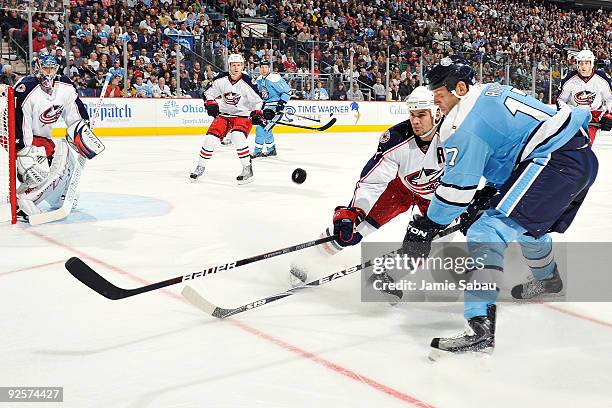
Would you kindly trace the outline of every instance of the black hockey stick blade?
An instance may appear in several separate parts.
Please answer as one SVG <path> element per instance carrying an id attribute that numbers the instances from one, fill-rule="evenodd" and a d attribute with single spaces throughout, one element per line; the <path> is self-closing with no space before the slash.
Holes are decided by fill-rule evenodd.
<path id="1" fill-rule="evenodd" d="M 338 236 L 332 235 L 281 249 L 235 261 L 209 267 L 200 271 L 179 276 L 166 280 L 133 289 L 124 289 L 116 286 L 105 279 L 82 260 L 76 257 L 70 258 L 65 265 L 66 269 L 77 279 L 85 285 L 106 298 L 113 300 L 117 300 L 158 289 L 179 283 L 183 281 L 196 279 L 220 272 L 229 270 L 265 259 L 270 258 L 308 248 L 314 246 L 334 240 Z"/>
<path id="2" fill-rule="evenodd" d="M 170 279 L 141 287 L 133 289 L 124 289 L 116 286 L 104 278 L 96 272 L 82 260 L 76 257 L 71 257 L 65 264 L 66 269 L 78 280 L 96 292 L 109 299 L 113 300 L 117 300 L 136 295 L 142 293 L 179 283 L 183 280 L 183 276 Z"/>
<path id="3" fill-rule="evenodd" d="M 373 260 L 369 260 L 363 264 L 359 264 L 343 270 L 323 277 L 317 280 L 290 289 L 284 292 L 278 293 L 235 308 L 225 308 L 219 307 L 213 304 L 192 288 L 188 286 L 184 288 L 182 294 L 192 305 L 204 312 L 214 317 L 221 319 L 228 317 L 256 308 L 260 307 L 292 295 L 301 290 L 319 286 L 354 273 L 373 265 Z M 459 230 L 462 224 L 456 224 L 438 233 L 434 239 L 438 239 L 451 234 Z M 394 251 L 386 255 L 389 255 L 398 252 Z"/>
<path id="4" fill-rule="evenodd" d="M 304 125 L 300 125 L 281 121 L 277 122 L 277 124 L 287 126 L 304 129 L 318 131 L 324 131 L 328 129 L 332 126 L 334 125 L 337 120 L 337 118 L 332 118 L 330 121 L 322 126 L 318 127 L 313 127 Z"/>

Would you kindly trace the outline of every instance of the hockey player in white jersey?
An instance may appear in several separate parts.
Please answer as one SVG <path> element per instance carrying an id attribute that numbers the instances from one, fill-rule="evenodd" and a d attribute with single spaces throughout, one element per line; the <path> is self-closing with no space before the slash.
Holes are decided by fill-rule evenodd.
<path id="1" fill-rule="evenodd" d="M 559 110 L 566 105 L 578 107 L 591 111 L 593 125 L 589 126 L 589 138 L 593 144 L 598 129 L 606 131 L 612 129 L 612 82 L 609 76 L 602 70 L 596 70 L 594 66 L 595 58 L 594 54 L 589 50 L 582 50 L 576 56 L 576 61 L 578 66 L 577 70 L 571 71 L 564 77 L 560 85 L 559 92 L 557 96 L 557 102 Z"/>
<path id="2" fill-rule="evenodd" d="M 236 149 L 237 154 L 243 167 L 241 174 L 237 176 L 237 184 L 245 184 L 252 181 L 253 175 L 250 152 L 246 140 L 253 124 L 257 125 L 263 123 L 262 100 L 255 85 L 250 77 L 243 73 L 244 65 L 244 60 L 241 54 L 231 54 L 228 58 L 229 72 L 219 74 L 213 81 L 211 85 L 204 93 L 205 105 L 208 115 L 214 118 L 205 136 L 197 166 L 189 176 L 194 182 L 204 173 L 207 161 L 211 159 L 215 148 L 224 138 L 229 137 Z"/>
<path id="3" fill-rule="evenodd" d="M 90 160 L 102 151 L 104 147 L 88 126 L 89 115 L 72 83 L 67 77 L 58 75 L 59 65 L 53 56 L 43 54 L 36 62 L 34 75 L 23 77 L 14 87 L 16 99 L 16 142 L 17 158 L 16 163 L 18 179 L 21 183 L 17 190 L 18 214 L 26 219 L 33 214 L 39 214 L 42 210 L 59 208 L 62 204 L 77 162 L 79 154 Z M 61 116 L 68 127 L 66 138 L 54 143 L 51 137 L 53 125 Z"/>
<path id="4" fill-rule="evenodd" d="M 437 130 L 440 122 L 440 111 L 434 103 L 433 93 L 423 86 L 415 89 L 407 100 L 410 118 L 386 130 L 380 138 L 377 151 L 363 169 L 355 188 L 353 197 L 348 205 L 335 207 L 332 226 L 322 235 L 338 234 L 339 239 L 317 246 L 318 254 L 307 257 L 302 257 L 292 263 L 290 273 L 291 282 L 294 286 L 307 281 L 307 271 L 320 261 L 323 254 L 334 255 L 345 247 L 356 245 L 367 235 L 373 232 L 400 214 L 416 206 L 422 214 L 426 212 L 432 196 L 438 185 L 444 169 L 444 155 L 441 149 Z M 391 295 L 401 298 L 401 292 L 397 291 Z M 381 279 L 391 279 L 388 275 L 382 274 Z"/>

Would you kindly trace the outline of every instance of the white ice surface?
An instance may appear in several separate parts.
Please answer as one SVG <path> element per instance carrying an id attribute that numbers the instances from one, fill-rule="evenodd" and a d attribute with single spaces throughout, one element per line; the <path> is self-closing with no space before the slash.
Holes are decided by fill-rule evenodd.
<path id="1" fill-rule="evenodd" d="M 449 359 L 432 364 L 426 358 L 432 336 L 454 334 L 463 327 L 462 304 L 402 304 L 397 307 L 360 303 L 358 274 L 221 322 L 200 312 L 180 298 L 180 285 L 118 301 L 109 301 L 76 281 L 62 266 L 70 256 L 80 256 L 113 283 L 130 288 L 200 270 L 206 266 L 254 255 L 316 238 L 330 220 L 333 207 L 348 202 L 362 166 L 376 149 L 378 134 L 322 134 L 277 136 L 279 158 L 254 162 L 255 182 L 244 186 L 235 185 L 240 166 L 232 147 L 218 147 L 202 181 L 191 185 L 186 179 L 195 164 L 201 137 L 141 138 L 107 138 L 105 153 L 88 164 L 81 183 L 81 208 L 64 222 L 37 227 L 0 225 L 0 386 L 63 386 L 65 403 L 45 406 L 124 408 L 165 407 L 385 407 L 406 406 L 467 407 L 612 407 L 612 304 L 607 304 L 499 305 L 496 351 L 490 359 Z M 234 306 L 287 289 L 287 270 L 292 254 L 194 281 L 192 286 L 220 306 Z M 612 217 L 612 140 L 599 140 L 595 148 L 600 160 L 599 177 L 570 231 L 561 239 L 571 241 L 607 241 Z M 405 214 L 368 238 L 381 241 L 401 241 L 408 218 Z M 322 269 L 330 273 L 359 262 L 359 248 L 352 248 L 340 254 Z M 289 177 L 296 166 L 309 172 L 305 184 L 294 185 Z M 20 403 L 14 407 L 42 407 L 38 404 Z"/>

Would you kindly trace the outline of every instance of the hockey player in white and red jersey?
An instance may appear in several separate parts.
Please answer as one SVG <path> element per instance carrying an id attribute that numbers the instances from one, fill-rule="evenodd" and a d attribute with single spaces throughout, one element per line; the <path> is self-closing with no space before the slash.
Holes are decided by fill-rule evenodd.
<path id="1" fill-rule="evenodd" d="M 76 166 L 79 154 L 89 159 L 93 158 L 105 148 L 92 132 L 88 125 L 89 115 L 70 79 L 58 74 L 59 65 L 52 55 L 43 55 L 37 58 L 34 75 L 24 77 L 15 84 L 14 88 L 16 99 L 16 144 L 17 156 L 16 165 L 18 178 L 21 183 L 17 191 L 18 213 L 25 219 L 34 214 L 38 214 L 47 207 L 53 209 L 61 206 Z M 67 125 L 66 140 L 62 139 L 55 144 L 51 137 L 53 126 L 61 116 Z"/>
<path id="2" fill-rule="evenodd" d="M 612 82 L 609 76 L 602 70 L 597 70 L 594 68 L 595 56 L 590 50 L 582 50 L 576 56 L 576 61 L 578 66 L 577 70 L 571 71 L 564 77 L 560 85 L 559 92 L 557 96 L 557 104 L 559 109 L 566 105 L 568 105 L 590 110 L 592 115 L 592 125 L 589 126 L 589 138 L 593 144 L 598 129 L 606 131 L 612 129 Z"/>
<path id="3" fill-rule="evenodd" d="M 208 115 L 214 118 L 205 136 L 197 166 L 189 176 L 194 182 L 204 173 L 207 161 L 211 159 L 214 149 L 219 142 L 229 137 L 236 149 L 237 154 L 243 167 L 241 174 L 237 176 L 237 184 L 245 184 L 251 182 L 253 178 L 253 173 L 249 148 L 246 140 L 253 124 L 258 125 L 265 121 L 261 109 L 263 102 L 254 83 L 251 78 L 242 72 L 244 68 L 244 60 L 241 54 L 230 54 L 228 58 L 229 72 L 219 74 L 213 81 L 211 85 L 204 93 L 205 105 Z"/>
<path id="4" fill-rule="evenodd" d="M 377 151 L 362 170 L 360 178 L 356 185 L 353 196 L 348 206 L 339 206 L 335 208 L 333 216 L 333 226 L 326 229 L 324 235 L 338 234 L 339 239 L 318 246 L 320 256 L 324 251 L 327 255 L 334 255 L 345 247 L 358 244 L 363 237 L 375 231 L 400 214 L 417 207 L 421 214 L 425 214 L 442 175 L 444 167 L 444 154 L 441 149 L 438 134 L 438 126 L 440 122 L 440 111 L 434 103 L 433 93 L 421 85 L 414 90 L 407 100 L 410 118 L 386 130 L 380 138 Z M 291 283 L 295 286 L 306 281 L 310 264 L 314 265 L 320 261 L 316 256 L 298 258 L 291 266 Z"/>

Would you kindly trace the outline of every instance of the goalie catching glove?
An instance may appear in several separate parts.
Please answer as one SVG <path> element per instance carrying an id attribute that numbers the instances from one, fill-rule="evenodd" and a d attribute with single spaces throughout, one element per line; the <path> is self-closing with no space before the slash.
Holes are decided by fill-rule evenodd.
<path id="1" fill-rule="evenodd" d="M 95 135 L 91 129 L 87 120 L 81 120 L 74 123 L 67 128 L 66 139 L 71 146 L 82 156 L 88 159 L 92 159 L 104 150 L 106 148 L 99 139 Z"/>

